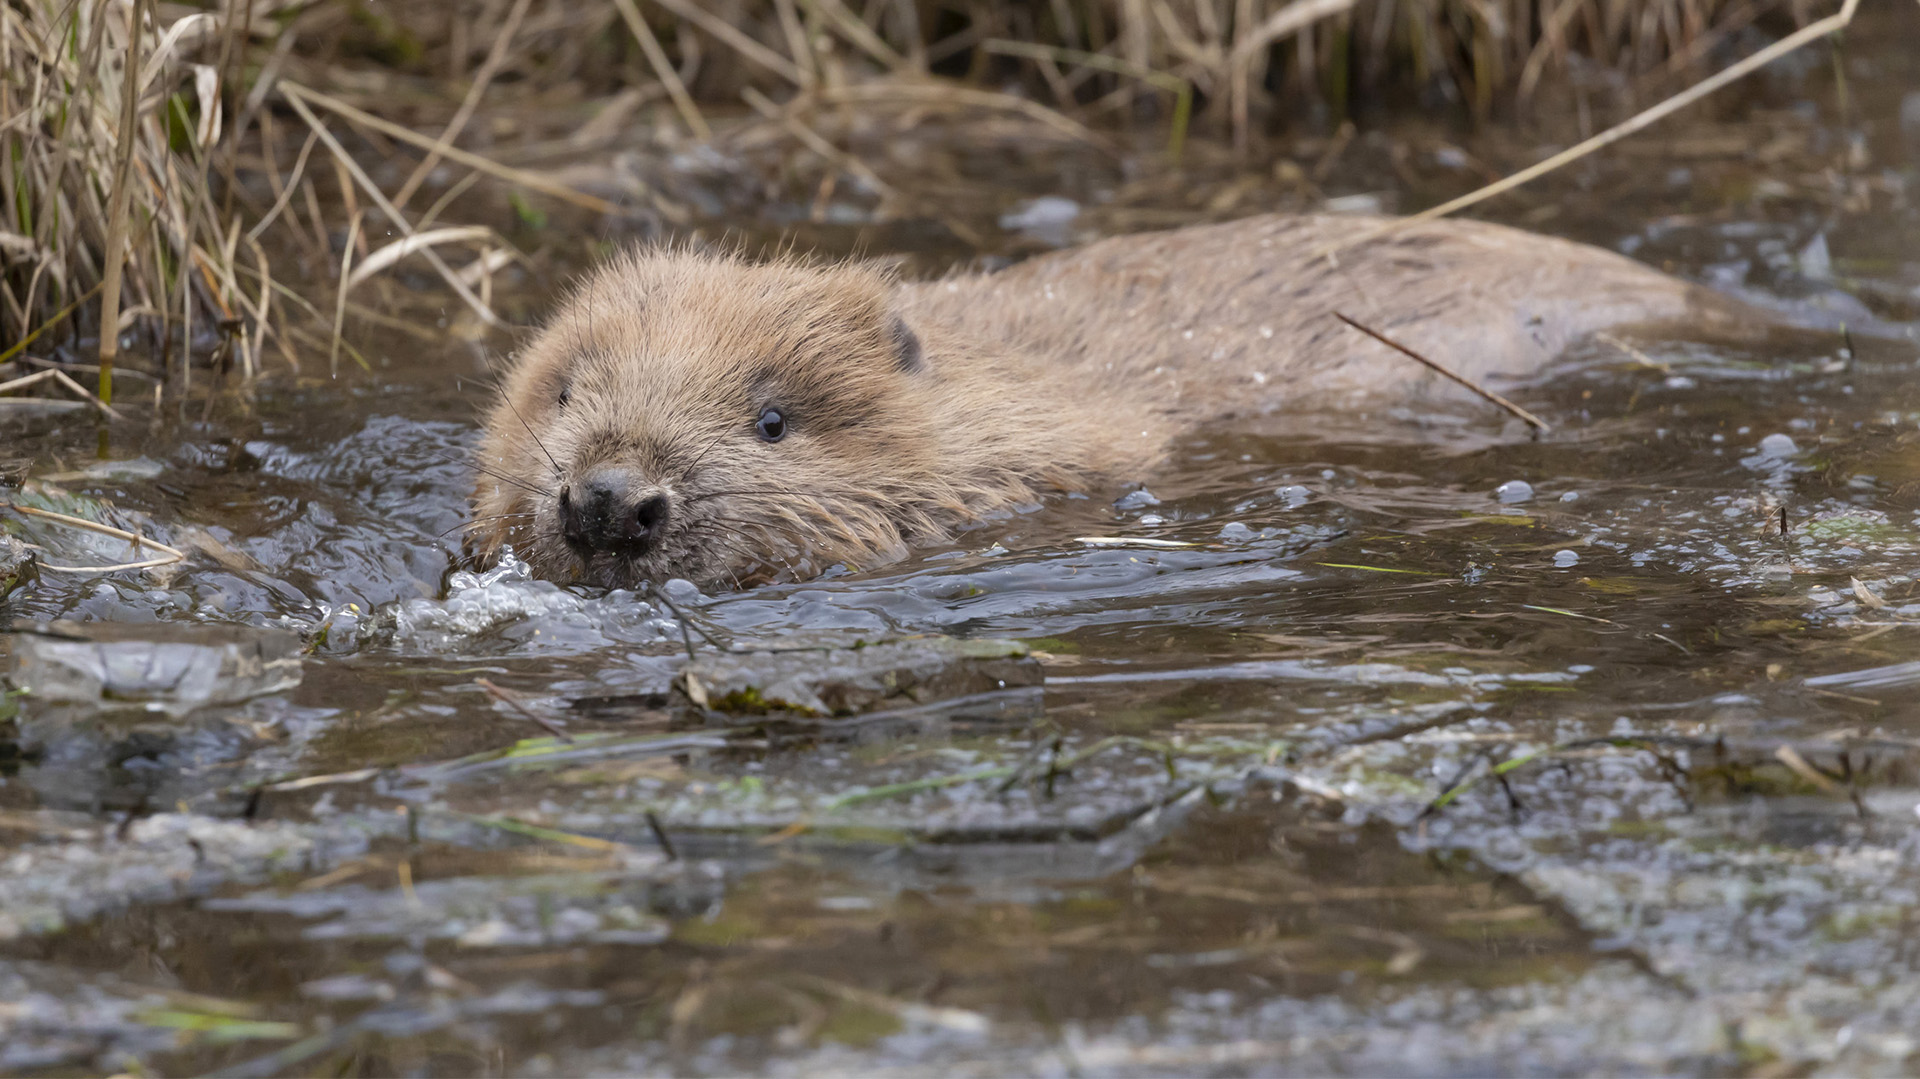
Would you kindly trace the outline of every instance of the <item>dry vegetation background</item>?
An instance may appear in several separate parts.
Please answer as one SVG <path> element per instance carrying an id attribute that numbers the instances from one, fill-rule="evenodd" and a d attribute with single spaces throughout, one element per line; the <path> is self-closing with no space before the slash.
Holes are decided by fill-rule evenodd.
<path id="1" fill-rule="evenodd" d="M 518 213 L 648 214 L 682 226 L 699 211 L 664 197 L 637 176 L 613 187 L 582 182 L 563 162 L 618 148 L 670 151 L 722 139 L 784 143 L 887 196 L 892 192 L 852 148 L 851 131 L 877 114 L 896 127 L 935 119 L 1025 137 L 1146 146 L 1178 158 L 1189 139 L 1249 155 L 1275 134 L 1334 125 L 1357 109 L 1385 103 L 1442 109 L 1466 122 L 1521 122 L 1544 101 L 1577 99 L 1582 110 L 1613 119 L 1689 84 L 1819 13 L 1787 0 L 480 0 L 233 0 L 205 7 L 140 0 L 5 0 L 0 9 L 0 265 L 0 348 L 25 374 L 100 356 L 104 398 L 121 341 L 137 347 L 140 367 L 167 385 L 184 385 L 194 360 L 249 377 L 271 361 L 340 363 L 345 316 L 380 317 L 352 299 L 355 287 L 403 262 L 433 275 L 479 324 L 496 322 L 491 275 L 518 256 L 487 221 L 459 220 L 460 196 L 476 185 L 495 187 Z"/>

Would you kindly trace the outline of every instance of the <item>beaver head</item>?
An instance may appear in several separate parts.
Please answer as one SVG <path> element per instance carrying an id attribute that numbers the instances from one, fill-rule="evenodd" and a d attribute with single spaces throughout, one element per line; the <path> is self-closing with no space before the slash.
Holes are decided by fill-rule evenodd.
<path id="1" fill-rule="evenodd" d="M 939 467 L 940 398 L 914 333 L 893 307 L 894 282 L 878 271 L 859 267 L 814 268 L 794 263 L 755 264 L 730 256 L 650 249 L 616 258 L 593 274 L 506 372 L 477 457 L 474 535 L 483 558 L 509 543 L 542 577 L 624 587 L 675 577 L 733 585 L 784 576 L 807 576 L 837 562 L 863 563 L 898 557 L 909 537 L 939 532 L 937 517 L 957 501 Z"/>

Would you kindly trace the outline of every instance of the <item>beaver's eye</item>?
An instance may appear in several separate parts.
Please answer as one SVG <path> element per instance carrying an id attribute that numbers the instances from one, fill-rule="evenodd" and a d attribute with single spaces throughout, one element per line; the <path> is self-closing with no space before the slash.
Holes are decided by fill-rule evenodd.
<path id="1" fill-rule="evenodd" d="M 780 411 L 771 407 L 763 410 L 756 421 L 756 432 L 762 440 L 770 443 L 780 441 L 786 432 L 786 420 Z"/>
<path id="2" fill-rule="evenodd" d="M 564 408 L 570 403 L 571 397 L 571 389 L 570 384 L 562 387 L 558 395 L 557 400 L 559 407 Z"/>

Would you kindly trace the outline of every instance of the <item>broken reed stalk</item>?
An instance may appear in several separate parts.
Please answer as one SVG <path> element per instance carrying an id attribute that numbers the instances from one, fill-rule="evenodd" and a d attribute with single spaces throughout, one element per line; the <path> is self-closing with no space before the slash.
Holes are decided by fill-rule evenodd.
<path id="1" fill-rule="evenodd" d="M 121 107 L 116 135 L 116 158 L 108 214 L 98 353 L 98 391 L 101 402 L 111 407 L 113 366 L 118 355 L 122 274 L 125 260 L 127 223 L 133 178 L 134 151 L 137 140 L 137 107 L 142 72 L 141 45 L 144 34 L 144 16 L 151 0 L 134 0 L 128 5 L 126 54 L 121 79 Z"/>
<path id="2" fill-rule="evenodd" d="M 1463 375 L 1370 327 L 1336 310 L 1334 317 L 1354 329 L 1397 351 L 1462 386 L 1527 423 L 1543 434 L 1550 431 L 1550 425 L 1512 401 L 1482 386 Z"/>

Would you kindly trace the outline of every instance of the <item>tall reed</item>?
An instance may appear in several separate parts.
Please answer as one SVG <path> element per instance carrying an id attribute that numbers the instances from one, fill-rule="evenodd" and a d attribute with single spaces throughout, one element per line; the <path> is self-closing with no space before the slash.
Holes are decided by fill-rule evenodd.
<path id="1" fill-rule="evenodd" d="M 121 334 L 144 335 L 165 363 L 187 349 L 253 373 L 269 343 L 291 356 L 300 337 L 337 356 L 354 286 L 407 257 L 424 259 L 483 324 L 492 324 L 490 274 L 513 254 L 484 226 L 431 226 L 439 211 L 410 208 L 434 162 L 604 212 L 609 203 L 468 148 L 500 102 L 598 99 L 609 117 L 659 100 L 690 137 L 706 138 L 723 116 L 770 116 L 811 147 L 825 141 L 780 104 L 805 99 L 847 112 L 889 102 L 908 108 L 999 107 L 1089 139 L 1093 128 L 1144 119 L 1168 125 L 1175 147 L 1191 122 L 1242 145 L 1305 111 L 1336 117 L 1358 97 L 1398 87 L 1485 117 L 1571 79 L 1626 106 L 1706 74 L 1719 48 L 1759 21 L 1806 22 L 1808 0 L 606 0 L 208 0 L 197 10 L 151 0 L 0 0 L 0 360 L 97 338 L 102 365 L 111 365 Z M 417 158 L 402 183 L 379 182 L 340 135 L 348 127 L 360 138 L 410 144 Z M 334 279 L 332 304 L 290 287 L 268 250 L 299 253 L 302 272 Z M 456 269 L 438 251 L 449 244 L 478 247 L 480 256 Z"/>
<path id="2" fill-rule="evenodd" d="M 230 84 L 244 30 L 214 13 L 194 13 L 162 22 L 150 0 L 11 0 L 0 8 L 0 268 L 0 349 L 7 359 L 66 340 L 101 334 L 100 317 L 113 323 L 101 354 L 110 363 L 120 334 L 143 330 L 162 343 L 221 333 L 231 336 L 230 354 L 249 373 L 258 359 L 258 322 L 266 304 L 261 284 L 269 271 L 260 246 L 242 235 L 237 218 L 215 193 L 215 174 L 231 167 Z M 112 284 L 114 295 L 92 304 Z"/>

